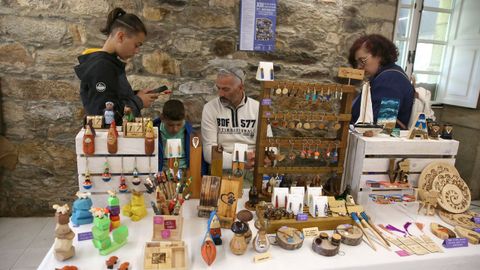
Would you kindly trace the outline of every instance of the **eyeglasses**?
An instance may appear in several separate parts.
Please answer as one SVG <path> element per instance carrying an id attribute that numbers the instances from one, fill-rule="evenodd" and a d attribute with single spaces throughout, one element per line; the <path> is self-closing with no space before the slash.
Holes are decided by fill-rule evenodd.
<path id="1" fill-rule="evenodd" d="M 369 58 L 372 56 L 370 54 L 364 57 L 361 57 L 356 60 L 357 66 L 364 66 Z"/>
<path id="2" fill-rule="evenodd" d="M 242 84 L 244 83 L 245 75 L 244 71 L 242 69 L 238 68 L 234 68 L 230 69 L 226 68 L 221 68 L 218 70 L 218 74 L 221 75 L 221 74 L 225 75 L 228 74 L 233 75 L 238 78 L 241 82 Z"/>

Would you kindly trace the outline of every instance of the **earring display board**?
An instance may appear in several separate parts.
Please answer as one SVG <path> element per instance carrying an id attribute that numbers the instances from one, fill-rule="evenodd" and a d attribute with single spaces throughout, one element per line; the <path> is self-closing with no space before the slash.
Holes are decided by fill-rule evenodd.
<path id="1" fill-rule="evenodd" d="M 290 179 L 298 186 L 306 185 L 317 186 L 322 185 L 331 180 L 329 192 L 338 194 L 342 174 L 348 135 L 349 124 L 351 117 L 351 105 L 355 91 L 354 86 L 338 84 L 327 84 L 286 81 L 264 81 L 262 85 L 261 104 L 259 112 L 254 173 L 254 180 L 257 190 L 264 191 L 263 175 L 288 177 L 296 174 L 296 178 Z M 271 164 L 266 167 L 265 158 L 271 159 Z M 267 137 L 270 128 L 273 132 L 273 137 Z M 269 196 L 272 194 L 263 194 Z"/>
<path id="2" fill-rule="evenodd" d="M 79 190 L 83 192 L 87 191 L 92 193 L 93 206 L 102 207 L 107 206 L 108 190 L 115 191 L 120 200 L 121 205 L 128 203 L 130 196 L 129 192 L 133 189 L 140 191 L 145 191 L 146 189 L 143 183 L 148 176 L 152 177 L 158 170 L 158 132 L 156 128 L 154 129 L 155 139 L 155 147 L 152 155 L 145 155 L 145 138 L 126 138 L 119 130 L 118 143 L 118 151 L 114 154 L 109 153 L 107 147 L 107 138 L 108 130 L 104 129 L 100 129 L 96 130 L 96 135 L 94 139 L 95 150 L 93 155 L 86 156 L 83 151 L 82 139 L 85 131 L 85 129 L 80 130 L 75 139 L 76 143 L 77 166 Z M 121 183 L 120 179 L 122 175 L 126 179 L 125 183 L 128 191 L 123 194 L 119 189 Z M 150 207 L 150 201 L 155 201 L 155 197 L 145 193 L 145 204 Z M 91 179 L 91 188 L 86 189 L 84 184 L 86 177 Z M 107 170 L 111 179 L 105 179 L 104 174 Z M 135 180 L 141 180 L 138 185 L 133 184 Z"/>

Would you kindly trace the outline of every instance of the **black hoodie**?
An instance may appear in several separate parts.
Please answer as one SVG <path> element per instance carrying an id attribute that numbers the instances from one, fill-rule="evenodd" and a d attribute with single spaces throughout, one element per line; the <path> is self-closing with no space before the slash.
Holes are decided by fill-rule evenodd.
<path id="1" fill-rule="evenodd" d="M 121 126 L 124 106 L 131 106 L 133 112 L 136 117 L 141 115 L 140 111 L 143 107 L 143 103 L 139 97 L 135 95 L 127 79 L 125 72 L 125 64 L 114 54 L 110 54 L 103 51 L 97 51 L 92 53 L 84 54 L 78 57 L 79 63 L 74 69 L 78 77 L 81 81 L 80 88 L 80 94 L 86 115 L 103 115 L 106 101 L 110 101 L 114 103 L 115 118 L 116 124 Z"/>

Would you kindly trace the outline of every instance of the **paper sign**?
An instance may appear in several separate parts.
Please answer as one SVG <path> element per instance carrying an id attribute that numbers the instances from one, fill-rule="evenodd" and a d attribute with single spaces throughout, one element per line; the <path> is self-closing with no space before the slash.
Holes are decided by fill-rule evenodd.
<path id="1" fill-rule="evenodd" d="M 443 247 L 448 248 L 467 247 L 468 247 L 468 242 L 467 238 L 449 238 L 445 240 L 444 241 L 442 244 Z"/>
<path id="2" fill-rule="evenodd" d="M 300 213 L 301 214 L 298 214 L 296 219 L 298 220 L 296 221 L 307 221 L 308 219 L 308 214 L 304 213 Z"/>
<path id="3" fill-rule="evenodd" d="M 478 233 L 480 233 L 480 228 L 475 228 L 474 231 Z"/>
<path id="4" fill-rule="evenodd" d="M 407 251 L 403 250 L 398 250 L 400 251 L 395 251 L 398 255 L 402 257 L 406 256 L 410 256 L 410 255 Z"/>
<path id="5" fill-rule="evenodd" d="M 480 217 L 473 217 L 472 220 L 474 223 L 479 224 L 480 224 Z"/>
<path id="6" fill-rule="evenodd" d="M 277 4 L 276 0 L 242 0 L 240 10 L 240 40 L 239 44 L 240 50 L 259 51 L 273 51 L 275 48 L 276 15 Z"/>
<path id="7" fill-rule="evenodd" d="M 176 229 L 176 221 L 174 220 L 166 220 L 165 219 L 164 224 L 165 229 Z"/>
<path id="8" fill-rule="evenodd" d="M 363 80 L 364 76 L 364 70 L 355 69 L 346 67 L 340 67 L 338 73 L 338 77 L 345 78 L 347 78 L 359 80 Z"/>
<path id="9" fill-rule="evenodd" d="M 93 235 L 91 231 L 89 232 L 78 233 L 78 241 L 90 240 L 93 239 Z"/>
<path id="10" fill-rule="evenodd" d="M 271 106 L 272 104 L 272 100 L 269 98 L 264 98 L 263 100 L 262 98 L 261 105 L 266 106 Z"/>
<path id="11" fill-rule="evenodd" d="M 178 158 L 182 157 L 182 146 L 181 139 L 167 139 L 165 150 L 166 151 L 165 156 L 168 158 Z"/>
<path id="12" fill-rule="evenodd" d="M 271 259 L 271 254 L 268 252 L 264 253 L 262 253 L 254 256 L 254 262 L 256 263 L 264 261 Z"/>
<path id="13" fill-rule="evenodd" d="M 303 228 L 302 230 L 305 237 L 315 237 L 319 235 L 319 232 L 318 227 L 311 227 L 307 228 Z"/>

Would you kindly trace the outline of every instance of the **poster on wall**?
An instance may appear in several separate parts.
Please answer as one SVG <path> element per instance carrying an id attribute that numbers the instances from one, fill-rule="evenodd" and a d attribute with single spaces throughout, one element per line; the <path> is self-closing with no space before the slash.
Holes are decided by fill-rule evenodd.
<path id="1" fill-rule="evenodd" d="M 240 50 L 267 52 L 274 51 L 275 47 L 275 38 L 276 18 L 277 0 L 241 0 L 240 29 Z"/>

